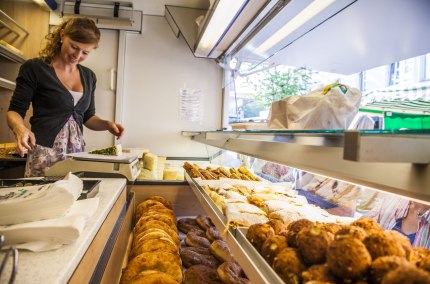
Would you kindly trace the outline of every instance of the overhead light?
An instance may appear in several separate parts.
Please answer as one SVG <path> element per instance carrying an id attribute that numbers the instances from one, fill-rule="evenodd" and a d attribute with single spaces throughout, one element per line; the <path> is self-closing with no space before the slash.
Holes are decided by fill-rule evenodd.
<path id="1" fill-rule="evenodd" d="M 265 41 L 257 48 L 255 50 L 256 53 L 262 54 L 271 48 L 285 38 L 319 13 L 335 1 L 336 0 L 315 0 L 294 17 L 289 21 L 279 30 L 270 37 Z"/>
<path id="2" fill-rule="evenodd" d="M 210 55 L 212 51 L 222 39 L 225 34 L 229 29 L 246 5 L 248 4 L 249 0 L 237 0 L 233 1 L 229 0 L 219 0 L 212 15 L 209 20 L 209 22 L 206 26 L 200 39 L 197 44 L 195 54 L 199 56 L 206 56 Z"/>

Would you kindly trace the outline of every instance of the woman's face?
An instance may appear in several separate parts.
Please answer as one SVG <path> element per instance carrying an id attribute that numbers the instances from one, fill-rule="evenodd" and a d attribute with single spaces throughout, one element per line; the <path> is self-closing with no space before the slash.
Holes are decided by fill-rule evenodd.
<path id="1" fill-rule="evenodd" d="M 91 51 L 95 48 L 95 44 L 90 44 L 82 43 L 75 41 L 74 41 L 67 36 L 63 36 L 62 38 L 61 55 L 62 60 L 64 60 L 66 64 L 75 65 L 85 60 Z"/>

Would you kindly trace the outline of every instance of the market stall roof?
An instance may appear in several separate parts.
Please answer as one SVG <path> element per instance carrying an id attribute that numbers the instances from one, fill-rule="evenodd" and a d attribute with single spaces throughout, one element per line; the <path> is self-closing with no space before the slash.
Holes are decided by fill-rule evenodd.
<path id="1" fill-rule="evenodd" d="M 360 112 L 366 112 L 381 113 L 389 111 L 394 112 L 416 114 L 430 115 L 430 82 L 423 82 L 417 84 L 406 86 L 401 86 L 397 85 L 379 89 L 375 89 L 369 92 L 363 94 L 362 101 L 362 105 L 360 108 Z"/>

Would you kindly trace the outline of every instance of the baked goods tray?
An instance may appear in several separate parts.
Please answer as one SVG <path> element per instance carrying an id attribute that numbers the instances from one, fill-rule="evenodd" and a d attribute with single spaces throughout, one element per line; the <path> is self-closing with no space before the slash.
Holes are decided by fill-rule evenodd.
<path id="1" fill-rule="evenodd" d="M 253 284 L 265 283 L 270 284 L 284 283 L 274 271 L 249 242 L 244 234 L 240 230 L 242 229 L 229 228 L 222 236 L 230 249 L 236 260 L 242 268 L 249 279 L 251 279 Z M 200 185 L 185 171 L 185 177 L 204 210 L 211 219 L 213 223 L 220 232 L 224 232 L 226 228 L 226 217 Z"/>
<path id="2" fill-rule="evenodd" d="M 0 188 L 13 187 L 18 187 L 36 185 L 48 184 L 53 182 L 56 180 L 44 179 L 0 179 Z M 81 194 L 78 199 L 78 200 L 90 198 L 94 197 L 99 192 L 99 188 L 100 180 L 83 180 L 83 188 Z"/>

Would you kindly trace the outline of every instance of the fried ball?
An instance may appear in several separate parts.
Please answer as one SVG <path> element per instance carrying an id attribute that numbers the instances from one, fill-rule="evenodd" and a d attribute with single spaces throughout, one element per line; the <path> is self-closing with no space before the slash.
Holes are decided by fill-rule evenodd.
<path id="1" fill-rule="evenodd" d="M 382 231 L 372 233 L 366 237 L 363 241 L 364 244 L 372 257 L 373 260 L 376 260 L 378 257 L 391 255 L 403 257 L 406 257 L 406 254 L 401 244 L 397 242 L 394 238 Z"/>
<path id="2" fill-rule="evenodd" d="M 259 224 L 254 224 L 250 226 L 247 232 L 246 237 L 257 250 L 260 251 L 263 243 L 266 239 L 270 237 L 275 235 L 274 229 L 269 225 L 267 224 L 261 223 L 257 223 Z"/>
<path id="3" fill-rule="evenodd" d="M 157 284 L 161 283 L 166 284 L 176 284 L 178 283 L 173 277 L 166 273 L 155 270 L 144 270 L 131 279 L 131 280 L 130 284 Z"/>
<path id="4" fill-rule="evenodd" d="M 401 245 L 405 252 L 406 256 L 406 258 L 409 258 L 409 256 L 411 253 L 413 248 L 408 237 L 397 231 L 393 230 L 385 230 L 384 232 L 390 236 L 395 239 L 395 241 Z"/>
<path id="5" fill-rule="evenodd" d="M 281 233 L 286 231 L 287 230 L 287 226 L 286 225 L 282 220 L 278 219 L 273 219 L 265 223 L 269 225 L 274 229 L 275 234 L 278 235 Z"/>
<path id="6" fill-rule="evenodd" d="M 430 250 L 427 249 L 423 247 L 413 247 L 411 252 L 409 256 L 409 261 L 415 264 L 416 263 L 417 263 L 423 259 L 430 256 Z"/>
<path id="7" fill-rule="evenodd" d="M 203 265 L 193 265 L 186 270 L 184 276 L 184 284 L 223 284 L 219 278 L 216 269 Z"/>
<path id="8" fill-rule="evenodd" d="M 392 271 L 388 272 L 382 280 L 381 284 L 406 284 L 404 283 L 413 284 L 426 284 L 430 283 L 430 274 L 427 272 L 413 266 L 402 266 Z"/>
<path id="9" fill-rule="evenodd" d="M 327 264 L 330 271 L 336 276 L 343 279 L 359 279 L 366 275 L 372 261 L 370 253 L 367 251 L 366 247 L 359 239 L 351 237 L 340 237 L 342 238 L 337 238 L 329 245 L 327 252 Z"/>
<path id="10" fill-rule="evenodd" d="M 333 240 L 333 234 L 329 233 L 323 229 L 321 224 L 315 224 L 311 227 L 305 228 L 300 231 L 297 235 L 297 244 L 298 250 L 304 261 L 307 265 L 310 265 L 324 263 L 326 260 L 326 252 L 328 247 Z"/>
<path id="11" fill-rule="evenodd" d="M 335 237 L 336 239 L 338 237 L 349 236 L 356 238 L 362 241 L 363 240 L 364 240 L 367 235 L 366 231 L 362 228 L 357 226 L 345 226 L 345 227 L 336 232 Z"/>
<path id="12" fill-rule="evenodd" d="M 251 284 L 251 281 L 247 279 L 245 274 L 241 267 L 235 262 L 225 262 L 217 268 L 217 272 L 218 276 L 223 283 L 228 284 Z"/>
<path id="13" fill-rule="evenodd" d="M 328 268 L 327 264 L 317 264 L 311 266 L 306 270 L 302 272 L 302 277 L 303 283 L 308 283 L 314 281 L 326 283 L 338 283 L 339 281 L 330 271 Z"/>
<path id="14" fill-rule="evenodd" d="M 287 247 L 287 239 L 285 236 L 281 235 L 275 235 L 265 240 L 261 248 L 261 254 L 266 261 L 271 265 L 273 264 L 273 261 L 277 254 L 282 250 Z"/>
<path id="15" fill-rule="evenodd" d="M 305 219 L 301 219 L 291 223 L 288 225 L 287 240 L 289 246 L 292 247 L 297 247 L 297 241 L 296 237 L 299 231 L 304 228 L 311 227 L 313 224 L 313 222 L 309 220 Z"/>
<path id="16" fill-rule="evenodd" d="M 416 265 L 417 267 L 427 271 L 428 272 L 430 272 L 430 256 L 426 256 L 428 257 L 423 257 L 421 260 L 416 263 Z"/>
<path id="17" fill-rule="evenodd" d="M 144 270 L 156 270 L 167 273 L 174 278 L 177 282 L 182 283 L 182 268 L 180 264 L 180 260 L 179 255 L 167 252 L 146 252 L 137 256 L 130 261 L 127 266 L 123 271 L 120 283 L 128 283 L 139 273 Z"/>
<path id="18" fill-rule="evenodd" d="M 161 196 L 151 196 L 146 199 L 147 200 L 151 200 L 156 201 L 161 203 L 166 207 L 170 209 L 172 209 L 172 206 L 170 201 L 169 201 L 165 198 Z"/>
<path id="19" fill-rule="evenodd" d="M 283 281 L 287 284 L 295 284 L 300 283 L 301 279 L 301 274 L 306 268 L 297 250 L 298 249 L 287 247 L 282 250 L 274 259 L 273 266 L 274 269 Z"/>
<path id="20" fill-rule="evenodd" d="M 366 232 L 367 234 L 372 233 L 375 231 L 382 231 L 383 229 L 379 224 L 378 222 L 373 219 L 369 218 L 360 218 L 355 221 L 349 224 L 352 226 L 355 226 L 363 228 Z"/>
<path id="21" fill-rule="evenodd" d="M 378 284 L 382 282 L 382 280 L 387 273 L 399 267 L 410 266 L 415 266 L 404 258 L 397 256 L 382 256 L 373 261 L 370 267 L 370 279 L 374 284 Z"/>
<path id="22" fill-rule="evenodd" d="M 340 230 L 344 228 L 344 226 L 336 223 L 322 223 L 322 228 L 326 231 L 334 235 Z"/>

